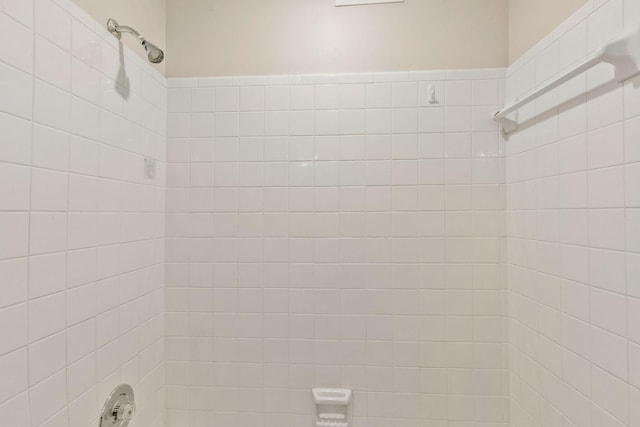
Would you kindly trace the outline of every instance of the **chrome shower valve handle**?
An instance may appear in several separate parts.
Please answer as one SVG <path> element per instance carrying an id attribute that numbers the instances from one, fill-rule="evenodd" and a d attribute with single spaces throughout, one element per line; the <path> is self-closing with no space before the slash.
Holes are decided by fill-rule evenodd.
<path id="1" fill-rule="evenodd" d="M 134 393 L 132 387 L 126 384 L 122 384 L 114 389 L 106 401 L 101 414 L 99 427 L 126 427 L 133 418 L 136 412 L 136 405 L 134 399 Z"/>
<path id="2" fill-rule="evenodd" d="M 128 422 L 132 420 L 135 414 L 136 406 L 134 402 L 130 402 L 132 403 L 120 405 L 116 405 L 112 414 L 112 422 L 116 423 L 120 421 L 126 421 Z"/>

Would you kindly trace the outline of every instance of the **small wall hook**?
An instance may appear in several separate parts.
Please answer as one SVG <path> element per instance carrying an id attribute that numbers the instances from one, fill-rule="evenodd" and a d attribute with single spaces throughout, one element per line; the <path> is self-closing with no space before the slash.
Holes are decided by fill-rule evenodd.
<path id="1" fill-rule="evenodd" d="M 428 102 L 431 104 L 437 104 L 438 102 L 436 98 L 436 94 L 435 87 L 433 84 L 430 84 L 427 89 L 428 89 L 428 93 L 429 97 Z"/>

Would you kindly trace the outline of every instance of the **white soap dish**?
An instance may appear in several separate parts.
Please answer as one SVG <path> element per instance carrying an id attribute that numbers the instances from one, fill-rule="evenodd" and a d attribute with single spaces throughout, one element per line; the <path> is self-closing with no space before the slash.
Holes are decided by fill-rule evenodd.
<path id="1" fill-rule="evenodd" d="M 316 409 L 315 414 L 315 423 L 316 427 L 349 427 L 351 416 L 351 409 L 352 391 L 348 389 L 320 388 L 313 388 L 312 392 Z"/>

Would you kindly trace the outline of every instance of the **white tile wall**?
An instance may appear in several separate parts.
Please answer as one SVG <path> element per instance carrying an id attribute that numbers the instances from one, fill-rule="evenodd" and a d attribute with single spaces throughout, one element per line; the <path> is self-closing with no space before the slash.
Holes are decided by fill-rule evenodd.
<path id="1" fill-rule="evenodd" d="M 0 3 L 0 130 L 0 302 L 0 415 L 4 426 L 96 426 L 101 406 L 113 387 L 125 381 L 135 386 L 140 411 L 133 426 L 163 425 L 164 419 L 164 230 L 166 123 L 166 80 L 126 49 L 121 64 L 116 40 L 68 0 L 8 0 Z M 144 157 L 157 160 L 159 175 L 154 181 L 143 178 Z"/>
<path id="2" fill-rule="evenodd" d="M 136 387 L 140 409 L 134 426 L 164 425 L 166 382 L 168 427 L 224 425 L 307 426 L 312 410 L 309 389 L 314 386 L 343 386 L 355 389 L 355 426 L 403 426 L 636 426 L 640 421 L 640 254 L 640 209 L 639 79 L 615 86 L 604 67 L 589 72 L 519 112 L 528 125 L 512 135 L 505 147 L 489 114 L 503 101 L 503 70 L 459 70 L 404 73 L 172 79 L 168 93 L 163 78 L 125 49 L 123 64 L 114 39 L 68 0 L 0 1 L 0 37 L 13 41 L 0 45 L 0 231 L 0 325 L 0 356 L 0 418 L 15 426 L 94 426 L 102 401 L 114 385 L 127 381 Z M 583 58 L 619 30 L 636 24 L 638 0 L 592 0 L 507 70 L 507 99 L 526 92 Z M 144 157 L 157 160 L 159 176 L 152 182 L 143 175 Z M 429 85 L 436 89 L 438 104 L 429 104 Z"/>
<path id="3" fill-rule="evenodd" d="M 511 426 L 636 426 L 640 420 L 637 409 L 640 405 L 637 376 L 639 338 L 636 333 L 639 316 L 637 253 L 640 240 L 636 210 L 640 179 L 635 172 L 638 168 L 637 106 L 640 95 L 638 77 L 622 85 L 605 82 L 613 77 L 610 69 L 595 69 L 564 85 L 546 99 L 521 111 L 522 116 L 532 117 L 527 126 L 512 135 L 507 143 L 507 185 L 510 390 Z M 638 25 L 637 0 L 591 1 L 508 70 L 507 99 L 512 99 L 577 62 L 624 28 Z M 588 91 L 603 82 L 603 87 Z M 565 104 L 561 101 L 577 96 Z"/>
<path id="4" fill-rule="evenodd" d="M 503 70 L 472 70 L 468 71 L 321 76 L 280 76 L 241 78 L 170 79 L 168 107 L 166 261 L 168 423 L 169 427 L 225 425 L 310 426 L 312 409 L 310 389 L 315 386 L 343 386 L 355 389 L 355 426 L 499 426 L 508 422 L 502 264 L 504 227 L 503 146 L 489 114 L 503 97 Z M 436 87 L 438 104 L 429 104 L 428 85 Z"/>

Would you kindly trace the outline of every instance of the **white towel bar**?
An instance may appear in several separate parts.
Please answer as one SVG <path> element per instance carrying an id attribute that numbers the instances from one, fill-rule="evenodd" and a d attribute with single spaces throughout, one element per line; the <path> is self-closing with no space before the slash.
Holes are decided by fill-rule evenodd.
<path id="1" fill-rule="evenodd" d="M 618 82 L 623 82 L 640 73 L 640 26 L 632 31 L 626 33 L 607 45 L 601 48 L 588 59 L 543 86 L 520 98 L 494 114 L 493 118 L 502 124 L 504 133 L 509 133 L 517 129 L 517 122 L 508 118 L 507 115 L 556 88 L 566 82 L 602 62 L 612 64 L 615 68 L 615 77 Z"/>

